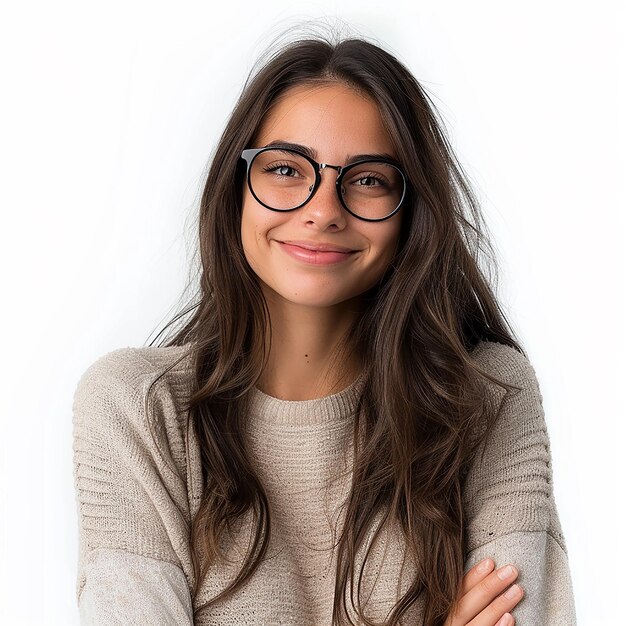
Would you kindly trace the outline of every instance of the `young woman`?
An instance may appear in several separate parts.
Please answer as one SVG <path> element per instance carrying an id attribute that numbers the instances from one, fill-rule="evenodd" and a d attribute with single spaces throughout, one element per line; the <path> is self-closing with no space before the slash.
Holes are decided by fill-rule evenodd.
<path id="1" fill-rule="evenodd" d="M 491 250 L 478 205 L 423 89 L 407 68 L 383 48 L 358 37 L 336 41 L 315 37 L 290 43 L 271 56 L 248 81 L 217 146 L 202 197 L 199 216 L 200 288 L 190 317 L 169 341 L 153 346 L 119 349 L 99 358 L 81 377 L 74 400 L 74 457 L 80 531 L 77 597 L 84 624 L 421 624 L 432 626 L 574 625 L 575 611 L 565 542 L 554 500 L 549 442 L 536 374 L 505 318 L 480 265 L 480 255 Z"/>

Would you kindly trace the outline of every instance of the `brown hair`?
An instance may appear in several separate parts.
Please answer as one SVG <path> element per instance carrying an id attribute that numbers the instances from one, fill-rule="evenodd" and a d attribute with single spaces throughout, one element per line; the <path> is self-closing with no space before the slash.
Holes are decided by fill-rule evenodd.
<path id="1" fill-rule="evenodd" d="M 219 540 L 223 532 L 246 513 L 254 513 L 255 536 L 236 580 L 209 604 L 232 594 L 252 575 L 265 554 L 270 537 L 271 517 L 266 494 L 249 462 L 241 433 L 248 407 L 249 392 L 258 381 L 267 357 L 265 336 L 269 314 L 257 278 L 244 257 L 240 234 L 243 182 L 242 149 L 254 146 L 254 134 L 278 97 L 294 85 L 339 81 L 374 99 L 408 178 L 409 198 L 403 209 L 401 240 L 392 263 L 377 285 L 362 295 L 364 310 L 337 350 L 359 350 L 367 379 L 357 406 L 354 427 L 354 465 L 345 521 L 338 544 L 333 624 L 353 623 L 346 609 L 346 584 L 353 585 L 354 559 L 379 509 L 387 511 L 377 535 L 388 517 L 399 520 L 410 551 L 417 556 L 418 575 L 385 624 L 395 625 L 410 605 L 424 593 L 425 626 L 442 625 L 453 607 L 463 576 L 466 535 L 462 497 L 463 479 L 481 438 L 497 415 L 484 400 L 483 377 L 510 388 L 479 368 L 470 355 L 481 339 L 506 344 L 524 353 L 495 297 L 495 258 L 477 200 L 449 144 L 430 98 L 406 66 L 381 46 L 360 37 L 337 38 L 318 34 L 284 44 L 259 59 L 259 70 L 251 72 L 215 150 L 201 198 L 199 216 L 199 288 L 191 303 L 167 325 L 193 313 L 171 339 L 157 345 L 180 346 L 188 343 L 194 371 L 193 390 L 188 403 L 188 417 L 199 438 L 205 489 L 191 532 L 196 595 L 210 565 L 221 559 Z M 357 595 L 357 611 L 364 624 L 373 624 L 365 618 Z M 492 274 L 486 277 L 481 261 Z"/>

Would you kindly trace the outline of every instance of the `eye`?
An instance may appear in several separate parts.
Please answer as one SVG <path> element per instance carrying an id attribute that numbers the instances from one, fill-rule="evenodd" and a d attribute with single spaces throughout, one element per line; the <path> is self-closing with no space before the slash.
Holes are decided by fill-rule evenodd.
<path id="1" fill-rule="evenodd" d="M 363 176 L 357 179 L 356 180 L 358 185 L 361 186 L 373 187 L 374 186 L 385 186 L 386 184 L 385 180 L 377 176 L 373 175 L 369 175 L 367 176 Z M 366 184 L 361 181 L 376 181 L 380 184 Z"/>
<path id="2" fill-rule="evenodd" d="M 278 170 L 283 170 L 278 173 L 279 176 L 290 177 L 295 177 L 288 174 L 289 171 L 294 172 L 298 171 L 292 166 L 286 163 L 272 163 L 274 164 L 267 165 L 262 168 L 262 172 L 270 172 L 272 173 Z"/>
<path id="3" fill-rule="evenodd" d="M 349 181 L 349 185 L 362 189 L 373 188 L 384 188 L 390 186 L 387 178 L 379 173 L 369 172 L 359 172 L 356 176 Z"/>
<path id="4" fill-rule="evenodd" d="M 346 181 L 349 181 L 348 186 L 356 193 L 383 193 L 387 194 L 401 187 L 402 183 L 401 175 L 400 171 L 391 164 L 380 161 L 368 161 L 353 165 L 350 170 L 346 174 Z"/>

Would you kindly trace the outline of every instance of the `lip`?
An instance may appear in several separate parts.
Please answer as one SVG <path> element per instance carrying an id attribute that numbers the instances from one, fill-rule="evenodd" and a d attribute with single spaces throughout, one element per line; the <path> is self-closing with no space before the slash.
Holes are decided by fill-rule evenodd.
<path id="1" fill-rule="evenodd" d="M 340 251 L 323 251 L 306 249 L 299 246 L 277 240 L 279 247 L 293 258 L 311 265 L 327 265 L 341 263 L 346 261 L 354 256 L 359 251 L 338 252 Z"/>
<path id="2" fill-rule="evenodd" d="M 333 252 L 340 252 L 344 253 L 356 251 L 342 246 L 332 244 L 320 243 L 312 241 L 300 240 L 286 240 L 279 243 L 283 243 L 314 251 Z"/>

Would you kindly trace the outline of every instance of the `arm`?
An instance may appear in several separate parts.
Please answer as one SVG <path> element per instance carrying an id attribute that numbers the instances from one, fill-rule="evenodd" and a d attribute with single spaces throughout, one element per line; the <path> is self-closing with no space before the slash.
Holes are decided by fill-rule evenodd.
<path id="1" fill-rule="evenodd" d="M 193 610 L 187 582 L 181 568 L 170 563 L 120 550 L 103 548 L 90 551 L 85 566 L 85 584 L 79 597 L 80 623 L 88 626 L 135 625 L 193 625 Z"/>
<path id="2" fill-rule="evenodd" d="M 508 346 L 487 342 L 478 350 L 479 364 L 499 378 L 522 387 L 522 391 L 504 399 L 499 417 L 473 462 L 466 480 L 464 494 L 466 501 L 468 548 L 466 570 L 487 556 L 492 558 L 498 568 L 510 563 L 520 571 L 517 581 L 526 593 L 521 601 L 511 612 L 521 626 L 576 626 L 575 606 L 566 545 L 554 499 L 550 445 L 540 391 L 534 368 L 524 356 Z"/>
<path id="3" fill-rule="evenodd" d="M 97 625 L 193 625 L 193 612 L 188 580 L 190 576 L 188 535 L 190 519 L 186 482 L 177 470 L 172 449 L 180 450 L 185 438 L 171 426 L 155 422 L 149 425 L 159 434 L 153 438 L 147 421 L 162 419 L 160 411 L 145 412 L 144 405 L 149 383 L 154 376 L 148 363 L 130 349 L 120 349 L 103 356 L 90 366 L 81 378 L 75 391 L 73 407 L 73 462 L 79 526 L 79 554 L 76 594 L 82 624 Z"/>

